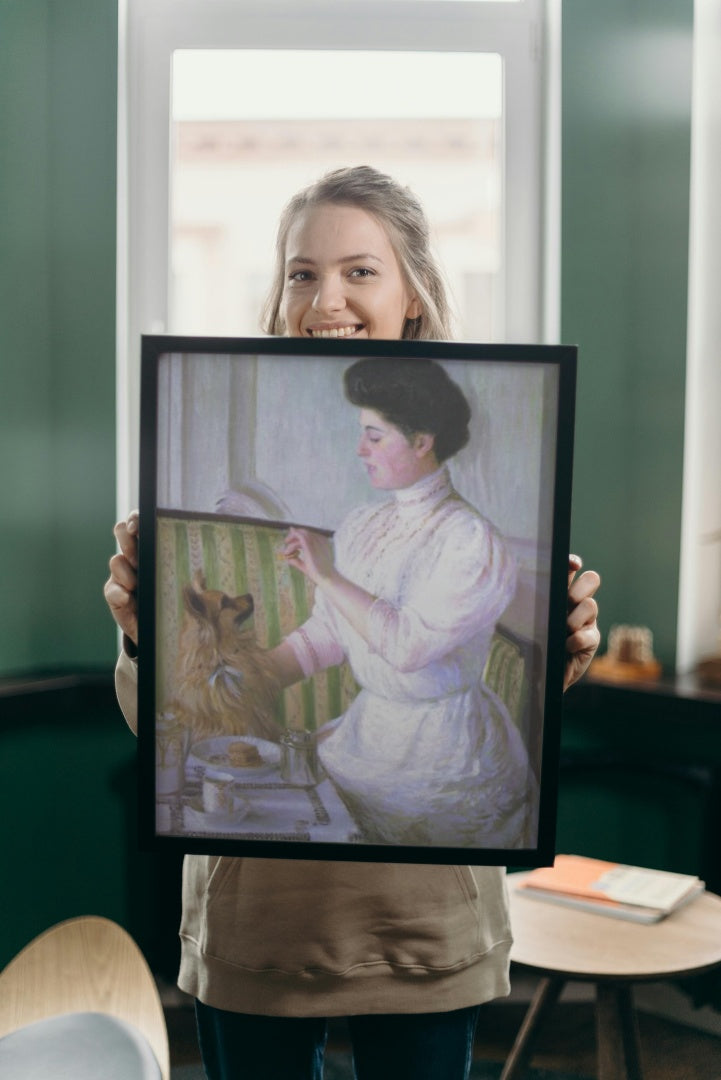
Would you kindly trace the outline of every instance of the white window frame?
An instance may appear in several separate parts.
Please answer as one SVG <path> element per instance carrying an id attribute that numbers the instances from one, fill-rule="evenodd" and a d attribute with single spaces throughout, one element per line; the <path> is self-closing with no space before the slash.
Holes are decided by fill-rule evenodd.
<path id="1" fill-rule="evenodd" d="M 721 0 L 696 0 L 694 7 L 688 312 L 683 489 L 676 665 L 677 674 L 689 674 L 700 661 L 721 655 L 721 455 L 721 437 L 717 408 L 721 399 L 721 369 L 718 352 L 721 323 L 718 293 L 721 282 L 721 256 L 717 245 L 721 219 L 718 201 L 718 185 L 721 180 L 721 147 L 718 140 L 719 120 L 718 68 L 721 57 Z"/>
<path id="2" fill-rule="evenodd" d="M 559 189 L 560 165 L 560 0 L 521 0 L 517 3 L 482 0 L 302 0 L 119 0 L 117 347 L 117 504 L 120 517 L 138 502 L 139 357 L 141 333 L 164 333 L 167 326 L 169 261 L 170 95 L 172 53 L 177 49 L 335 49 L 498 52 L 504 59 L 505 173 L 504 232 L 505 341 L 557 341 L 559 321 L 560 233 Z"/>

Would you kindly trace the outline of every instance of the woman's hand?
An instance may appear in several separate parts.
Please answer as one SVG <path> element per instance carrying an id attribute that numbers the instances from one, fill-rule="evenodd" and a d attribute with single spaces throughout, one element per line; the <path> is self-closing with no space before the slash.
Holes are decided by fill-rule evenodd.
<path id="1" fill-rule="evenodd" d="M 117 522 L 113 530 L 121 552 L 113 555 L 109 562 L 110 576 L 104 587 L 104 595 L 114 620 L 126 636 L 137 646 L 138 642 L 137 594 L 138 545 L 139 519 L 138 511 L 132 511 L 126 521 Z"/>
<path id="2" fill-rule="evenodd" d="M 597 626 L 598 607 L 594 596 L 601 583 L 600 576 L 594 571 L 587 571 L 576 577 L 583 564 L 579 556 L 569 555 L 567 636 L 566 643 L 567 656 L 564 679 L 564 692 L 585 673 L 591 662 L 600 642 L 600 633 Z"/>
<path id="3" fill-rule="evenodd" d="M 329 539 L 316 532 L 300 528 L 292 528 L 287 532 L 283 555 L 286 560 L 309 578 L 335 608 L 365 640 L 369 641 L 368 615 L 376 598 L 348 580 L 335 568 L 332 545 Z"/>
<path id="4" fill-rule="evenodd" d="M 283 554 L 287 562 L 299 570 L 317 585 L 329 579 L 335 573 L 332 544 L 328 538 L 316 532 L 300 528 L 291 528 L 286 535 Z"/>

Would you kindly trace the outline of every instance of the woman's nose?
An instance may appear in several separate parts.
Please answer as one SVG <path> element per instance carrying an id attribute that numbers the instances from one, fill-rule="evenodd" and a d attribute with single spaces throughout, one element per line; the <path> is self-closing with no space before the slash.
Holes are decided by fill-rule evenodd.
<path id="1" fill-rule="evenodd" d="M 367 456 L 369 452 L 368 445 L 365 436 L 361 436 L 358 443 L 357 450 L 357 455 L 363 457 Z"/>
<path id="2" fill-rule="evenodd" d="M 330 313 L 340 311 L 345 305 L 345 300 L 341 283 L 336 276 L 329 275 L 319 279 L 313 303 L 314 309 L 320 313 Z"/>

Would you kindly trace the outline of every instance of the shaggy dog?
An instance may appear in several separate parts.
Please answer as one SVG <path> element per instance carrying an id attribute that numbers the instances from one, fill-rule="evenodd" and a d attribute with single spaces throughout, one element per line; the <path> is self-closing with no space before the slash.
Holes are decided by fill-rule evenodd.
<path id="1" fill-rule="evenodd" d="M 274 717 L 274 708 L 280 688 L 267 663 L 267 652 L 258 646 L 252 631 L 243 626 L 255 610 L 251 594 L 233 598 L 221 591 L 206 589 L 203 575 L 198 572 L 183 591 L 185 611 L 180 633 L 174 683 L 174 700 L 170 708 L 195 737 L 245 734 L 275 741 L 280 739 L 281 729 Z"/>

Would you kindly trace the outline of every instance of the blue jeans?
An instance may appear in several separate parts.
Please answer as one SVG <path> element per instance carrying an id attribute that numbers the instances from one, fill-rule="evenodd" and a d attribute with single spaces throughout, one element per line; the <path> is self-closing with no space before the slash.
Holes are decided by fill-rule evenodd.
<path id="1" fill-rule="evenodd" d="M 197 1001 L 196 1012 L 200 1049 L 208 1080 L 321 1080 L 327 1032 L 326 1018 L 291 1018 L 248 1015 L 216 1009 Z M 348 1018 L 356 1080 L 467 1080 L 471 1066 L 474 1035 L 479 1010 L 478 1006 L 445 1013 L 352 1016 Z"/>

